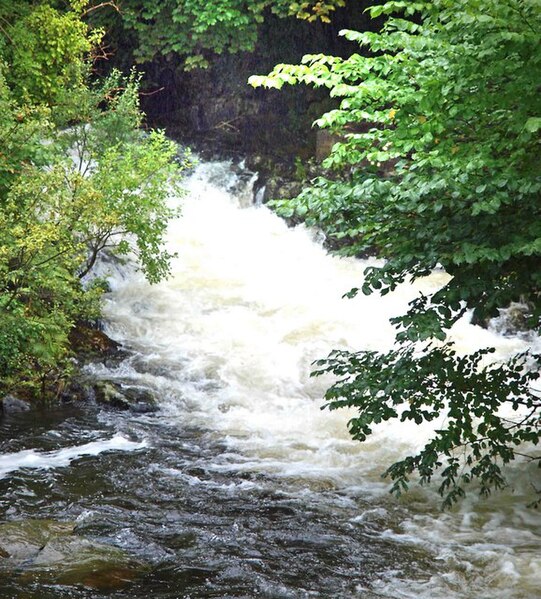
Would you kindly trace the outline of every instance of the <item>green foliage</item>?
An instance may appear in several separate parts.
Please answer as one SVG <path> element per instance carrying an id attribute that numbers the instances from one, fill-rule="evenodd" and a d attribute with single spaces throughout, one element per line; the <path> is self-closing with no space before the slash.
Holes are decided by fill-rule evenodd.
<path id="1" fill-rule="evenodd" d="M 167 195 L 178 187 L 178 176 L 188 157 L 178 160 L 176 145 L 159 132 L 143 133 L 140 128 L 142 117 L 139 106 L 137 77 L 123 78 L 117 73 L 93 85 L 86 83 L 82 52 L 88 51 L 91 38 L 75 13 L 59 13 L 45 2 L 28 8 L 22 15 L 12 13 L 11 35 L 0 62 L 0 299 L 0 396 L 14 387 L 27 386 L 32 393 L 59 389 L 60 380 L 69 370 L 69 333 L 77 321 L 98 318 L 102 287 L 99 282 L 82 284 L 82 280 L 92 269 L 100 253 L 105 250 L 114 255 L 134 254 L 149 281 L 154 282 L 167 275 L 171 256 L 162 248 L 167 222 L 177 212 L 167 205 Z M 27 71 L 28 56 L 9 46 L 27 26 L 30 37 L 36 32 L 28 25 L 39 21 L 45 14 L 49 23 L 79 23 L 74 29 L 53 29 L 49 34 L 62 36 L 57 44 L 53 36 L 41 49 L 37 65 L 46 65 L 50 78 L 43 70 Z M 72 78 L 64 68 L 68 56 L 77 57 L 76 76 Z"/>
<path id="2" fill-rule="evenodd" d="M 157 56 L 166 56 L 174 53 L 185 57 L 185 69 L 207 66 L 208 52 L 215 53 L 249 51 L 253 49 L 257 40 L 259 26 L 270 11 L 280 16 L 294 15 L 309 21 L 319 20 L 329 22 L 329 16 L 337 7 L 344 6 L 344 0 L 313 0 L 297 3 L 286 0 L 217 0 L 210 2 L 203 0 L 124 0 L 118 12 L 112 11 L 108 14 L 95 14 L 97 19 L 116 18 L 123 33 L 118 34 L 120 45 L 128 32 L 135 36 L 135 57 L 140 62 L 147 62 Z"/>
<path id="3" fill-rule="evenodd" d="M 536 0 L 435 0 L 431 2 L 388 2 L 368 9 L 373 17 L 389 15 L 380 33 L 345 31 L 341 33 L 363 50 L 346 59 L 321 55 L 305 56 L 301 65 L 278 65 L 269 76 L 251 77 L 252 85 L 278 88 L 297 83 L 326 87 L 339 105 L 315 123 L 343 136 L 324 164 L 338 173 L 333 180 L 319 179 L 297 199 L 274 203 L 281 214 L 300 217 L 319 226 L 332 238 L 349 242 L 344 252 L 356 255 L 375 248 L 386 261 L 383 266 L 367 269 L 362 293 L 389 293 L 405 280 L 416 280 L 442 265 L 452 279 L 432 296 L 415 298 L 407 314 L 396 318 L 398 349 L 382 354 L 341 352 L 320 363 L 320 372 L 332 372 L 342 378 L 327 393 L 328 407 L 355 406 L 360 414 L 349 423 L 354 436 L 362 440 L 376 422 L 399 417 L 420 422 L 447 412 L 447 424 L 420 453 L 392 466 L 387 472 L 396 482 L 393 491 L 405 490 L 410 474 L 417 470 L 426 483 L 437 470 L 443 478 L 440 490 L 448 503 L 454 501 L 473 478 L 480 478 L 482 493 L 504 484 L 500 466 L 515 457 L 519 443 L 539 443 L 541 402 L 531 390 L 541 358 L 514 359 L 505 364 L 487 365 L 485 354 L 459 356 L 450 345 L 433 345 L 433 339 L 445 341 L 449 327 L 469 308 L 476 322 L 484 322 L 515 301 L 527 306 L 529 327 L 541 331 L 541 185 L 539 154 L 541 53 L 540 49 L 541 9 Z M 514 415 L 505 422 L 498 409 L 506 404 Z M 458 450 L 466 452 L 463 461 L 458 459 Z"/>
<path id="4" fill-rule="evenodd" d="M 163 132 L 142 133 L 138 128 L 141 122 L 138 100 L 138 82 L 134 76 L 124 82 L 118 73 L 114 73 L 98 87 L 85 89 L 76 97 L 76 102 L 59 107 L 61 124 L 70 123 L 70 128 L 60 129 L 53 145 L 60 151 L 50 169 L 43 177 L 51 177 L 56 172 L 61 188 L 61 180 L 68 182 L 69 204 L 72 212 L 70 229 L 79 241 L 84 240 L 86 261 L 80 268 L 80 275 L 84 276 L 92 267 L 98 254 L 104 249 L 122 254 L 135 253 L 149 281 L 156 282 L 168 274 L 170 254 L 162 249 L 168 221 L 177 211 L 168 207 L 166 199 L 171 192 L 179 192 L 177 173 L 188 164 L 189 156 L 185 155 L 180 162 L 176 160 L 178 151 L 175 143 L 165 138 Z"/>
<path id="5" fill-rule="evenodd" d="M 45 3 L 32 6 L 23 4 L 7 13 L 4 6 L 0 6 L 0 15 L 5 23 L 4 34 L 8 42 L 5 51 L 5 58 L 10 64 L 7 78 L 15 96 L 27 103 L 52 103 L 63 88 L 81 84 L 84 59 L 101 35 L 100 31 L 90 32 L 87 26 L 76 12 L 70 11 L 62 13 Z"/>
<path id="6" fill-rule="evenodd" d="M 514 459 L 517 446 L 523 443 L 537 445 L 541 437 L 539 422 L 540 398 L 532 395 L 529 385 L 540 377 L 538 371 L 523 369 L 529 356 L 519 355 L 503 365 L 490 363 L 487 358 L 494 350 L 486 349 L 464 356 L 456 355 L 451 344 L 427 346 L 421 355 L 411 343 L 389 353 L 334 351 L 327 359 L 317 363 L 324 368 L 313 373 L 317 376 L 331 371 L 339 379 L 325 394 L 329 408 L 354 407 L 359 409 L 359 415 L 350 420 L 349 429 L 354 440 L 364 441 L 377 424 L 394 418 L 419 424 L 438 420 L 445 414 L 445 425 L 435 430 L 433 437 L 418 455 L 410 456 L 390 466 L 385 474 L 395 480 L 391 491 L 399 495 L 407 489 L 410 475 L 417 471 L 421 484 L 426 484 L 436 477 L 440 479 L 439 490 L 446 508 L 465 494 L 464 487 L 476 477 L 480 482 L 480 492 L 487 496 L 493 488 L 501 488 L 506 485 L 502 466 Z M 505 415 L 505 406 L 523 415 L 518 421 Z M 537 363 L 541 364 L 541 356 L 533 356 Z"/>

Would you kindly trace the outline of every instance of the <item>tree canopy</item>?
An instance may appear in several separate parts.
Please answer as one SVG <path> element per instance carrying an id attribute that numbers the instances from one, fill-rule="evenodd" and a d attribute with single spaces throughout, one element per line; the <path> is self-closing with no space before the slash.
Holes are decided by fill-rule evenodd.
<path id="1" fill-rule="evenodd" d="M 434 0 L 430 2 L 389 1 L 367 9 L 373 17 L 386 17 L 380 33 L 345 31 L 340 33 L 360 48 L 348 58 L 319 55 L 305 56 L 301 65 L 278 65 L 269 76 L 251 77 L 252 85 L 279 88 L 286 84 L 325 86 L 337 102 L 337 108 L 321 116 L 316 124 L 341 136 L 324 164 L 336 174 L 319 178 L 297 198 L 274 203 L 280 215 L 299 217 L 322 228 L 329 237 L 346 243 L 341 252 L 356 255 L 375 249 L 386 260 L 383 266 L 367 268 L 364 284 L 348 293 L 391 293 L 402 281 L 418 279 L 443 266 L 451 278 L 438 292 L 413 299 L 408 312 L 392 320 L 397 329 L 396 347 L 386 353 L 337 351 L 318 363 L 316 375 L 331 371 L 338 379 L 325 395 L 329 409 L 351 406 L 359 411 L 349 424 L 353 437 L 362 442 L 379 422 L 396 418 L 420 423 L 448 417 L 422 451 L 391 466 L 387 472 L 394 481 L 393 491 L 402 493 L 415 471 L 425 483 L 438 475 L 446 506 L 464 494 L 465 486 L 478 478 L 482 494 L 505 484 L 502 466 L 521 454 L 540 462 L 533 448 L 541 438 L 541 397 L 531 386 L 539 377 L 540 355 L 520 355 L 504 363 L 490 361 L 491 348 L 468 355 L 459 354 L 448 339 L 448 330 L 468 309 L 480 324 L 515 302 L 522 304 L 528 328 L 541 333 L 541 184 L 539 156 L 541 55 L 541 8 L 537 0 Z"/>
<path id="2" fill-rule="evenodd" d="M 182 56 L 185 60 L 185 68 L 205 67 L 209 53 L 237 52 L 253 50 L 258 37 L 259 26 L 270 13 L 280 17 L 293 16 L 310 21 L 330 22 L 330 17 L 336 8 L 344 6 L 346 0 L 309 0 L 302 2 L 287 0 L 219 0 L 211 2 L 203 0 L 126 0 L 117 4 L 111 1 L 108 13 L 104 11 L 96 14 L 99 23 L 107 24 L 108 29 L 114 30 L 115 21 L 117 30 L 114 36 L 119 44 L 125 43 L 125 36 L 132 36 L 134 58 L 139 62 L 147 62 L 158 56 Z"/>

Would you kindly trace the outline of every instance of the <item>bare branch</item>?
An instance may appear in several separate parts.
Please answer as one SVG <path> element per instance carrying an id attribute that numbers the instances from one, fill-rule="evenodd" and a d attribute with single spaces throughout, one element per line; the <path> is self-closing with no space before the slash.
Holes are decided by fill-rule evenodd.
<path id="1" fill-rule="evenodd" d="M 120 14 L 121 12 L 119 7 L 115 2 L 111 1 L 106 1 L 94 6 L 92 6 L 85 11 L 81 14 L 81 18 L 86 16 L 90 13 L 98 9 L 108 6 L 112 8 L 117 12 Z"/>

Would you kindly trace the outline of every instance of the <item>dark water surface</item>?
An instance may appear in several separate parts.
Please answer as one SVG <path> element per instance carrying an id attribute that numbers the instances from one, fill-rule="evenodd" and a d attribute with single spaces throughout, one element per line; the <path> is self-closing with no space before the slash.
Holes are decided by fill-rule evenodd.
<path id="1" fill-rule="evenodd" d="M 432 557 L 422 551 L 404 551 L 401 546 L 382 538 L 382 522 L 352 523 L 352 518 L 371 507 L 361 498 L 353 498 L 332 490 L 312 490 L 293 480 L 276 480 L 260 474 L 220 472 L 216 465 L 228 461 L 227 448 L 200 430 L 180 430 L 163 422 L 161 414 L 138 416 L 100 411 L 93 407 L 69 408 L 6 417 L 0 424 L 1 452 L 10 453 L 30 448 L 48 451 L 111 437 L 119 431 L 128 438 L 147 441 L 148 447 L 129 452 L 115 450 L 76 459 L 69 466 L 50 469 L 23 468 L 0 479 L 1 520 L 44 518 L 77 522 L 76 534 L 124 548 L 151 568 L 123 589 L 99 590 L 28 582 L 23 575 L 0 575 L 0 598 L 24 599 L 126 597 L 146 598 L 215 597 L 267 597 L 272 598 L 377 596 L 368 592 L 369 583 L 386 571 L 396 571 L 405 576 L 423 577 Z M 400 519 L 398 506 L 393 518 Z"/>

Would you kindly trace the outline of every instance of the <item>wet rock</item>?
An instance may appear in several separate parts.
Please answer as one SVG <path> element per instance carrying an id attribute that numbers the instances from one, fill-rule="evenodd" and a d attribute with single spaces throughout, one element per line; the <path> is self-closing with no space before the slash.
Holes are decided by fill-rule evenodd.
<path id="1" fill-rule="evenodd" d="M 85 378 L 76 376 L 70 380 L 67 385 L 62 391 L 59 396 L 63 402 L 80 401 L 88 401 L 94 399 L 94 393 L 91 385 Z"/>
<path id="2" fill-rule="evenodd" d="M 134 404 L 141 404 L 154 405 L 154 397 L 152 393 L 148 390 L 143 388 L 137 387 L 125 387 L 122 391 L 125 396 Z"/>
<path id="3" fill-rule="evenodd" d="M 130 406 L 130 410 L 135 413 L 143 414 L 144 413 L 150 413 L 158 411 L 157 405 L 142 402 L 138 402 Z"/>
<path id="4" fill-rule="evenodd" d="M 0 402 L 0 414 L 9 414 L 25 412 L 31 409 L 29 402 L 23 400 L 16 397 L 12 395 L 6 395 Z"/>
<path id="5" fill-rule="evenodd" d="M 514 334 L 531 330 L 532 329 L 531 316 L 532 316 L 530 308 L 526 305 L 517 303 L 512 303 L 507 309 L 502 310 L 501 327 L 505 335 L 506 334 Z"/>
<path id="6" fill-rule="evenodd" d="M 278 176 L 272 176 L 267 181 L 263 201 L 266 202 L 275 199 L 290 199 L 299 195 L 302 190 L 302 182 L 288 179 Z"/>
<path id="7" fill-rule="evenodd" d="M 44 546 L 32 563 L 32 567 L 27 576 L 33 579 L 61 584 L 74 585 L 81 585 L 102 590 L 120 588 L 130 581 L 137 577 L 144 568 L 121 549 L 74 536 L 53 539 Z"/>
<path id="8" fill-rule="evenodd" d="M 147 570 L 147 566 L 134 559 L 125 551 L 116 547 L 93 541 L 73 534 L 74 524 L 69 522 L 61 522 L 50 520 L 26 520 L 5 523 L 0 525 L 0 569 L 18 575 L 22 580 L 50 584 L 79 585 L 105 591 L 121 588 Z"/>
<path id="9" fill-rule="evenodd" d="M 118 364 L 127 357 L 128 353 L 115 341 L 109 337 L 101 330 L 99 322 L 91 323 L 78 322 L 70 333 L 69 340 L 76 357 L 76 361 L 81 364 L 99 361 L 110 367 Z"/>
<path id="10" fill-rule="evenodd" d="M 253 171 L 260 172 L 270 172 L 272 168 L 272 163 L 269 157 L 264 156 L 260 154 L 255 153 L 248 156 L 245 163 L 247 168 Z"/>
<path id="11" fill-rule="evenodd" d="M 131 403 L 127 396 L 121 391 L 121 387 L 119 385 L 105 381 L 99 381 L 93 385 L 96 401 L 103 404 L 114 407 L 126 410 L 130 409 Z"/>
<path id="12" fill-rule="evenodd" d="M 156 411 L 157 409 L 154 397 L 151 392 L 146 389 L 135 387 L 124 387 L 120 384 L 108 381 L 98 381 L 93 384 L 94 395 L 97 402 L 113 407 L 125 410 L 130 410 L 137 413 L 144 413 Z"/>
<path id="13" fill-rule="evenodd" d="M 70 342 L 74 350 L 79 353 L 106 354 L 118 351 L 120 347 L 119 344 L 107 336 L 104 332 L 100 330 L 98 326 L 91 326 L 85 323 L 79 323 L 71 330 L 69 338 Z"/>
<path id="14" fill-rule="evenodd" d="M 72 534 L 74 527 L 73 523 L 65 522 L 60 522 L 52 520 L 41 520 L 27 519 L 29 520 L 8 522 L 0 524 L 0 550 L 3 557 L 15 562 L 31 559 L 36 557 L 49 540 L 60 536 Z"/>

